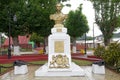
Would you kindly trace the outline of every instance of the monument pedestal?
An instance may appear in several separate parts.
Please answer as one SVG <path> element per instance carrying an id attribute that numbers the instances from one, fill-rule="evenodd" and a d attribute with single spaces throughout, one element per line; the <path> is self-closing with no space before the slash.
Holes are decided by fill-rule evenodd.
<path id="1" fill-rule="evenodd" d="M 49 36 L 48 41 L 48 63 L 47 63 L 41 67 L 37 70 L 35 72 L 35 76 L 84 76 L 85 74 L 84 70 L 74 63 L 71 62 L 71 58 L 70 43 L 70 37 L 67 33 L 67 29 L 63 27 L 61 28 L 62 27 L 58 27 L 56 28 L 52 28 L 51 30 L 52 34 Z"/>
<path id="2" fill-rule="evenodd" d="M 52 34 L 49 36 L 48 43 L 48 50 L 49 48 L 48 52 L 49 50 L 48 54 L 49 52 L 48 61 L 48 69 L 49 67 L 48 71 L 71 71 L 71 60 L 70 45 L 70 37 L 67 33 L 66 35 L 67 31 L 67 29 L 65 28 L 52 28 L 51 30 Z"/>
<path id="3" fill-rule="evenodd" d="M 35 72 L 35 76 L 85 76 L 85 74 L 84 70 L 74 63 L 71 63 L 71 71 L 48 71 L 48 64 L 47 63 L 45 64 L 37 70 Z"/>

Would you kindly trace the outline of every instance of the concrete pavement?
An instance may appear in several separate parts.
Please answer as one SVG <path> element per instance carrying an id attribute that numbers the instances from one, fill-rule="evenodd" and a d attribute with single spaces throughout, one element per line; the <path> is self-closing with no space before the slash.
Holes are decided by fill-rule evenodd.
<path id="1" fill-rule="evenodd" d="M 1 76 L 0 75 L 0 80 L 120 80 L 120 74 L 116 74 L 116 73 L 106 68 L 106 70 L 105 68 L 106 74 L 104 75 L 96 74 L 92 73 L 92 66 L 81 66 L 82 70 L 83 68 L 85 72 L 85 76 L 79 77 L 78 76 L 74 77 L 36 77 L 34 76 L 35 72 L 35 70 L 36 70 L 41 66 L 35 65 L 34 66 L 32 65 L 30 66 L 28 66 L 28 68 L 29 72 L 27 74 L 23 75 L 17 75 L 13 74 L 13 70 Z"/>

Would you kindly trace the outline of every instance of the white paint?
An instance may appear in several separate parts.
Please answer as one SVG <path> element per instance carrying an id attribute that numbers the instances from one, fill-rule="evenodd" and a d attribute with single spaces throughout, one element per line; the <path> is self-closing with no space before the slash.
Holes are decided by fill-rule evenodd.
<path id="1" fill-rule="evenodd" d="M 14 46 L 14 54 L 12 55 L 21 55 L 20 52 L 20 47 L 18 46 Z"/>
<path id="2" fill-rule="evenodd" d="M 14 66 L 14 74 L 26 74 L 28 71 L 27 65 L 24 65 L 20 66 Z"/>
<path id="3" fill-rule="evenodd" d="M 85 71 L 80 67 L 74 63 L 70 63 L 72 64 L 71 69 L 71 71 L 56 71 L 58 72 L 54 71 L 48 71 L 48 65 L 47 67 L 48 64 L 47 63 L 35 71 L 35 76 L 46 76 L 44 77 L 49 76 L 85 76 Z"/>
<path id="4" fill-rule="evenodd" d="M 76 46 L 73 46 L 72 51 L 72 53 L 77 53 L 76 48 Z"/>
<path id="5" fill-rule="evenodd" d="M 49 52 L 48 61 L 48 66 L 50 66 L 50 61 L 52 60 L 52 56 L 55 55 L 55 56 L 60 54 L 61 55 L 66 55 L 68 57 L 69 61 L 69 65 L 71 66 L 71 59 L 70 46 L 70 37 L 67 33 L 66 35 L 67 31 L 67 29 L 65 28 L 61 28 L 62 30 L 61 31 L 63 32 L 57 32 L 57 29 L 56 28 L 52 28 L 51 30 L 52 34 L 49 36 L 48 41 L 48 48 Z M 63 41 L 64 43 L 64 52 L 62 53 L 56 53 L 55 50 L 54 45 L 55 41 Z M 57 70 L 55 71 L 62 71 L 60 70 L 65 71 L 66 71 L 66 69 L 59 69 L 53 68 L 51 69 L 49 69 L 49 71 L 53 70 L 53 71 Z M 67 69 L 68 70 L 70 70 L 70 68 Z"/>
<path id="6" fill-rule="evenodd" d="M 104 65 L 100 66 L 96 64 L 92 64 L 92 72 L 96 74 L 105 74 L 105 66 Z"/>

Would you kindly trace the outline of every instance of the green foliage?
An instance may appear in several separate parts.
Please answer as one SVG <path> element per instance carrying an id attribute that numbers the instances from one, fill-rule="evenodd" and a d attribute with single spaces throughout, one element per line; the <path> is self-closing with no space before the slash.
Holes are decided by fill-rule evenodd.
<path id="1" fill-rule="evenodd" d="M 40 60 L 42 61 L 33 61 L 29 63 L 33 64 L 42 65 L 48 62 L 46 61 L 48 60 L 42 60 L 44 61 Z"/>
<path id="2" fill-rule="evenodd" d="M 7 33 L 8 33 L 8 27 L 10 22 L 11 30 L 11 34 L 14 38 L 14 36 L 17 37 L 17 36 L 22 34 L 23 35 L 27 33 L 37 32 L 38 33 L 44 33 L 43 37 L 44 36 L 45 36 L 49 34 L 50 34 L 50 26 L 51 28 L 53 24 L 51 20 L 50 22 L 49 15 L 55 11 L 55 5 L 57 1 L 58 0 L 26 0 L 28 1 L 24 0 L 6 0 L 8 1 L 1 0 L 0 5 L 0 24 L 2 28 L 0 28 L 0 31 Z M 15 21 L 14 23 L 13 18 L 16 14 L 17 19 L 16 23 Z"/>
<path id="3" fill-rule="evenodd" d="M 26 2 L 23 0 L 15 1 L 17 0 L 6 0 L 8 1 L 1 0 L 0 5 L 1 3 L 0 8 L 0 27 L 3 27 L 1 28 L 0 28 L 1 32 L 4 32 L 8 34 L 8 26 L 12 27 L 11 28 L 11 36 L 15 37 L 19 34 L 24 34 L 26 27 L 27 26 L 23 26 L 24 22 L 24 20 L 20 18 L 22 18 L 24 17 L 20 14 L 24 13 L 23 9 L 24 11 L 23 7 L 25 7 L 24 3 Z M 13 19 L 13 18 L 16 14 L 17 18 L 17 20 L 16 23 Z"/>
<path id="4" fill-rule="evenodd" d="M 3 44 L 6 38 L 2 37 L 1 38 L 1 43 Z"/>
<path id="5" fill-rule="evenodd" d="M 102 57 L 105 53 L 105 47 L 103 46 L 97 45 L 99 46 L 95 49 L 94 54 L 94 55 L 98 57 Z"/>
<path id="6" fill-rule="evenodd" d="M 32 33 L 31 38 L 30 36 L 30 41 L 38 42 L 40 42 L 38 43 L 43 42 L 44 38 L 40 36 L 40 35 L 36 33 Z"/>
<path id="7" fill-rule="evenodd" d="M 77 60 L 73 59 L 72 61 L 76 63 L 77 65 L 84 66 L 88 66 L 92 64 L 92 62 L 83 60 Z"/>
<path id="8" fill-rule="evenodd" d="M 113 33 L 120 25 L 119 23 L 120 23 L 119 15 L 120 13 L 120 1 L 116 0 L 91 0 L 93 4 L 95 11 L 95 19 L 96 23 L 99 27 L 99 28 L 101 31 L 104 37 L 104 44 L 107 46 L 110 42 L 111 37 L 112 39 Z"/>
<path id="9" fill-rule="evenodd" d="M 81 36 L 86 32 L 89 30 L 88 25 L 87 19 L 86 19 L 85 15 L 82 14 L 82 8 L 80 5 L 79 9 L 74 12 L 75 11 L 70 11 L 68 15 L 68 17 L 65 22 L 65 25 L 68 29 L 68 34 L 70 34 L 70 36 L 75 37 L 75 38 Z"/>
<path id="10" fill-rule="evenodd" d="M 94 54 L 99 57 L 102 57 L 107 64 L 110 65 L 117 67 L 119 66 L 120 68 L 120 60 L 119 62 L 120 56 L 120 43 L 114 42 L 116 43 L 113 43 L 109 44 L 106 48 L 103 46 L 98 46 L 98 48 L 96 48 Z"/>
<path id="11" fill-rule="evenodd" d="M 103 58 L 106 62 L 107 63 L 111 65 L 117 66 L 118 64 L 118 62 L 120 58 L 120 43 L 114 42 L 116 43 L 113 43 L 109 44 L 103 57 Z"/>
<path id="12" fill-rule="evenodd" d="M 79 10 L 74 11 L 70 11 L 68 15 L 68 17 L 65 22 L 65 27 L 69 28 L 68 29 L 68 33 L 74 40 L 73 41 L 78 37 L 82 36 L 84 33 L 88 32 L 89 28 L 88 27 L 88 23 L 85 15 L 83 15 L 82 10 L 82 5 L 79 5 L 81 6 L 77 9 Z"/>
<path id="13" fill-rule="evenodd" d="M 9 25 L 11 28 L 11 35 L 13 38 L 18 36 L 19 35 L 31 34 L 32 32 L 36 32 L 37 34 L 41 34 L 41 36 L 45 37 L 49 35 L 51 30 L 50 30 L 53 25 L 53 20 L 52 22 L 49 18 L 49 15 L 54 12 L 55 12 L 55 6 L 57 2 L 57 0 L 5 0 L 7 1 L 1 0 L 0 3 L 0 31 L 6 33 L 8 36 L 8 29 Z M 16 14 L 16 16 L 17 18 L 15 22 L 13 19 Z"/>
<path id="14" fill-rule="evenodd" d="M 1 68 L 1 74 L 6 72 L 11 69 L 9 68 Z M 0 64 L 0 66 L 9 67 L 13 66 L 13 64 Z"/>

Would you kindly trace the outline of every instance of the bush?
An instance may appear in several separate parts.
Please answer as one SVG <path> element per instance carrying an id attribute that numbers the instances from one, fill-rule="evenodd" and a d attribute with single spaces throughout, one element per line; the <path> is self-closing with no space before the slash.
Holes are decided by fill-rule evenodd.
<path id="1" fill-rule="evenodd" d="M 103 58 L 106 63 L 107 64 L 113 66 L 117 68 L 118 67 L 120 67 L 120 60 L 119 62 L 120 58 L 120 43 L 116 42 L 114 43 L 110 43 L 106 48 L 103 46 L 98 46 L 95 50 L 94 55 L 98 56 L 99 57 Z"/>
<path id="2" fill-rule="evenodd" d="M 105 47 L 103 46 L 97 45 L 99 46 L 95 49 L 94 54 L 94 55 L 98 57 L 102 57 L 105 52 Z"/>
<path id="3" fill-rule="evenodd" d="M 105 53 L 103 57 L 107 64 L 108 63 L 110 65 L 112 65 L 117 66 L 118 64 L 118 62 L 120 58 L 120 43 L 114 42 L 116 43 L 112 43 L 108 45 L 108 48 L 107 48 Z"/>

